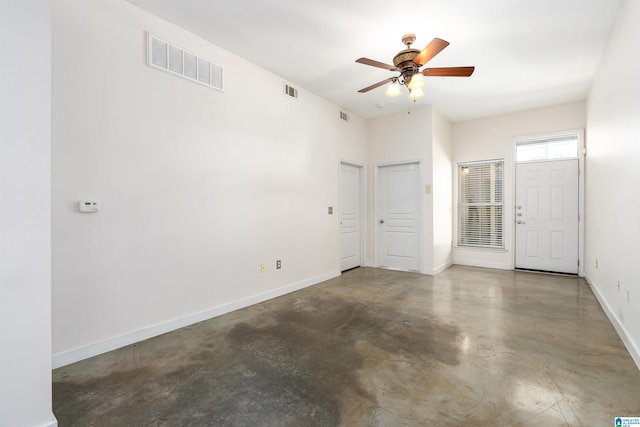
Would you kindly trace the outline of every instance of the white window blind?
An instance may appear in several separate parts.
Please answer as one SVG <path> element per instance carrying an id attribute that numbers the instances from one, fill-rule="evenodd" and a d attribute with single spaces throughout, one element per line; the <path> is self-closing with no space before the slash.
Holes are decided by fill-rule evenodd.
<path id="1" fill-rule="evenodd" d="M 458 246 L 464 246 L 495 248 L 504 248 L 504 213 L 503 180 L 504 160 L 493 160 L 480 162 L 458 164 L 459 179 L 458 222 Z"/>

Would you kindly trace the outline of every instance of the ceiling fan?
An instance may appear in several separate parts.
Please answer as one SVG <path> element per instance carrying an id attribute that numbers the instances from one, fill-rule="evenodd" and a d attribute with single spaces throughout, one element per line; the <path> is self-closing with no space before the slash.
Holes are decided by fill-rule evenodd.
<path id="1" fill-rule="evenodd" d="M 416 38 L 415 34 L 407 34 L 402 37 L 402 41 L 407 47 L 394 56 L 392 65 L 387 64 L 366 58 L 358 58 L 356 62 L 393 71 L 398 71 L 400 75 L 386 79 L 358 91 L 360 93 L 364 93 L 390 82 L 389 86 L 385 95 L 390 96 L 397 96 L 401 94 L 399 86 L 406 85 L 410 92 L 410 98 L 415 99 L 424 95 L 422 88 L 426 84 L 422 76 L 457 77 L 468 77 L 473 74 L 475 67 L 471 66 L 459 67 L 425 68 L 421 72 L 420 68 L 450 44 L 446 41 L 435 37 L 422 51 L 410 48 Z"/>

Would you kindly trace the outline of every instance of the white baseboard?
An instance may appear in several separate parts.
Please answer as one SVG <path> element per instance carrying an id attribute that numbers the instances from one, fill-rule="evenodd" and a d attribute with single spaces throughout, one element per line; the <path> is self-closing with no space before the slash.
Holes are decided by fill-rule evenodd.
<path id="1" fill-rule="evenodd" d="M 57 368 L 138 342 L 187 326 L 206 320 L 243 308 L 305 288 L 340 276 L 340 271 L 334 271 L 295 283 L 271 290 L 264 293 L 238 300 L 185 316 L 112 338 L 65 352 L 52 355 L 52 369 Z"/>
<path id="2" fill-rule="evenodd" d="M 638 368 L 640 369 L 640 347 L 628 333 L 625 327 L 614 313 L 604 297 L 600 292 L 597 286 L 594 285 L 588 276 L 584 276 L 590 287 L 607 316 L 625 345 Z"/>
<path id="3" fill-rule="evenodd" d="M 58 427 L 58 423 L 56 419 L 52 414 L 53 421 L 51 421 L 47 423 L 42 425 L 42 427 Z"/>
<path id="4" fill-rule="evenodd" d="M 446 263 L 439 266 L 434 269 L 423 269 L 422 273 L 426 275 L 436 275 L 442 272 L 453 265 L 453 261 L 451 260 L 447 262 Z"/>
<path id="5" fill-rule="evenodd" d="M 459 265 L 486 268 L 498 269 L 509 270 L 513 270 L 515 266 L 508 264 L 494 263 L 488 262 L 470 261 L 462 260 L 458 260 L 454 259 L 452 264 Z"/>

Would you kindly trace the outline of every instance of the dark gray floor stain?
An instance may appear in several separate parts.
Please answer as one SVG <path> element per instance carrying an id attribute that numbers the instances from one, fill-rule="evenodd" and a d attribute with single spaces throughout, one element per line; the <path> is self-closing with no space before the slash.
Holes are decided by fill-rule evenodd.
<path id="1" fill-rule="evenodd" d="M 299 406 L 305 408 L 302 414 L 321 414 L 318 420 L 308 419 L 309 425 L 339 425 L 340 394 L 347 388 L 352 392 L 371 401 L 375 405 L 375 398 L 360 387 L 358 381 L 358 370 L 362 368 L 362 357 L 356 349 L 356 341 L 365 341 L 393 355 L 418 358 L 431 357 L 443 363 L 458 364 L 458 349 L 456 345 L 457 328 L 391 309 L 378 304 L 367 304 L 336 298 L 305 298 L 296 302 L 305 308 L 291 308 L 274 312 L 275 324 L 269 318 L 263 321 L 270 326 L 251 326 L 240 322 L 229 332 L 228 339 L 236 350 L 237 360 L 251 373 L 251 381 L 236 374 L 231 379 L 233 390 L 245 390 L 240 394 L 251 395 L 257 387 L 260 392 L 260 399 L 266 399 L 271 408 L 286 407 L 288 411 Z M 230 399 L 237 405 L 241 405 L 242 399 Z M 275 418 L 281 420 L 286 411 Z"/>
<path id="2" fill-rule="evenodd" d="M 137 425 L 268 426 L 334 426 L 340 424 L 342 394 L 349 393 L 377 405 L 376 398 L 359 385 L 359 371 L 363 365 L 363 357 L 356 348 L 356 342 L 366 342 L 389 354 L 418 359 L 432 358 L 442 363 L 458 364 L 457 329 L 425 316 L 394 309 L 379 303 L 365 303 L 329 295 L 314 297 L 297 294 L 284 297 L 288 302 L 279 301 L 285 308 L 264 311 L 251 319 L 251 323 L 236 322 L 221 342 L 202 342 L 198 348 L 182 350 L 181 365 L 163 370 L 142 366 L 133 370 L 113 372 L 103 377 L 82 382 L 60 380 L 54 383 L 54 395 L 67 397 L 55 400 L 55 412 L 62 413 L 72 412 L 87 415 L 78 419 L 61 421 L 61 426 L 81 425 L 110 426 L 123 425 L 119 415 L 136 413 Z"/>

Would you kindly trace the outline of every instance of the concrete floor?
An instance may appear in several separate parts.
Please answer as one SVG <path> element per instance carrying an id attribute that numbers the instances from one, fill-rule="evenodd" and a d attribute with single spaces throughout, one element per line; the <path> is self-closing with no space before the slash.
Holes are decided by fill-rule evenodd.
<path id="1" fill-rule="evenodd" d="M 531 426 L 613 426 L 614 416 L 640 416 L 640 373 L 585 281 L 575 278 L 455 266 L 437 276 L 359 267 L 327 282 L 279 298 L 55 370 L 53 388 L 54 411 L 60 426 Z"/>

